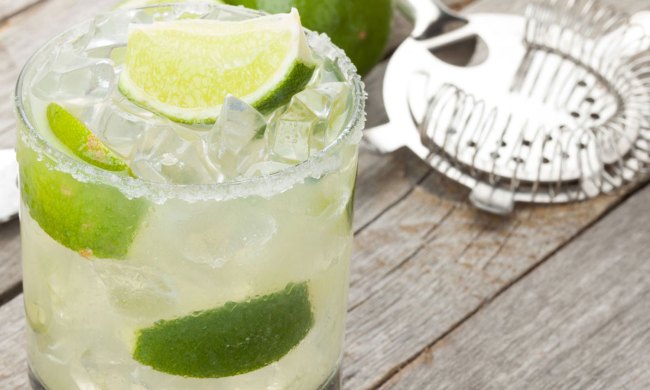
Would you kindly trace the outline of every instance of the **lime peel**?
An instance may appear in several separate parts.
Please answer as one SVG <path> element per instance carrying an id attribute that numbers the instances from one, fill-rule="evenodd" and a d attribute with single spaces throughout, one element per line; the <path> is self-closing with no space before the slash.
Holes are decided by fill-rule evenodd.
<path id="1" fill-rule="evenodd" d="M 17 149 L 20 171 L 21 200 L 28 206 L 29 214 L 51 238 L 85 258 L 101 258 L 124 259 L 149 208 L 149 203 L 139 198 L 129 199 L 119 190 L 111 185 L 89 182 L 80 182 L 72 175 L 59 170 L 54 160 L 47 154 L 39 154 L 25 146 L 19 136 L 20 145 Z M 68 152 L 74 158 L 78 158 L 93 165 L 106 170 L 131 173 L 128 166 L 118 158 L 79 120 L 58 104 L 53 103 L 48 106 L 46 114 L 50 128 L 57 142 L 62 144 L 61 148 Z"/>
<path id="2" fill-rule="evenodd" d="M 45 155 L 40 155 L 23 145 L 17 149 L 20 171 L 21 200 L 28 206 L 30 215 L 48 235 L 61 244 L 87 258 L 95 257 L 100 258 L 124 259 L 149 208 L 149 203 L 142 199 L 128 199 L 117 189 L 109 185 L 96 183 L 84 183 L 77 180 L 71 175 L 57 170 L 55 162 Z"/>
<path id="3" fill-rule="evenodd" d="M 135 103 L 178 122 L 193 124 L 209 124 L 215 122 L 225 98 L 229 93 L 243 100 L 265 113 L 289 102 L 292 96 L 306 86 L 316 68 L 301 25 L 299 13 L 294 9 L 288 14 L 271 15 L 240 21 L 182 20 L 131 26 L 127 47 L 126 66 L 120 77 L 119 88 L 122 93 Z"/>
<path id="4" fill-rule="evenodd" d="M 75 155 L 86 162 L 106 170 L 113 171 L 128 171 L 129 169 L 126 163 L 118 157 L 108 148 L 86 127 L 84 123 L 71 114 L 61 106 L 55 103 L 51 103 L 47 109 L 47 117 L 49 126 L 56 137 Z"/>
<path id="5" fill-rule="evenodd" d="M 188 316 L 176 319 L 158 322 L 148 328 L 139 331 L 133 355 L 134 359 L 158 371 L 179 376 L 201 378 L 218 378 L 243 374 L 261 368 L 279 360 L 295 347 L 307 335 L 314 322 L 307 283 L 287 285 L 285 289 L 271 294 L 238 303 L 230 302 L 219 308 L 194 313 Z"/>

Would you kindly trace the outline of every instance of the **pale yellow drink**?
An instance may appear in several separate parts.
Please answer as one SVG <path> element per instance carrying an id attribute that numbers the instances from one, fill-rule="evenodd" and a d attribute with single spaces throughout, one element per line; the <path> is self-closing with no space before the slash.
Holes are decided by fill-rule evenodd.
<path id="1" fill-rule="evenodd" d="M 326 54 L 337 66 L 343 82 L 350 84 L 349 114 L 339 124 L 339 135 L 333 143 L 304 162 L 272 174 L 226 180 L 218 184 L 186 185 L 150 182 L 96 168 L 66 154 L 51 133 L 44 115 L 47 102 L 31 93 L 34 78 L 53 53 L 84 30 L 84 24 L 59 37 L 39 51 L 26 67 L 17 87 L 18 123 L 18 154 L 23 195 L 21 219 L 28 354 L 33 386 L 51 390 L 130 389 L 337 389 L 344 329 L 352 232 L 352 207 L 357 160 L 357 148 L 363 121 L 362 86 L 347 58 L 330 46 Z M 191 356 L 185 341 L 201 354 L 215 347 L 214 362 L 203 362 L 209 371 L 182 363 L 174 369 L 158 356 L 143 356 L 145 348 L 163 349 L 180 361 Z M 203 328 L 193 327 L 179 339 L 160 339 L 159 322 L 198 317 L 206 315 Z M 222 322 L 232 321 L 245 333 L 232 340 L 202 340 L 201 331 L 215 318 L 221 321 L 219 337 L 229 338 L 237 332 Z M 203 5 L 201 12 L 244 18 L 255 16 L 253 12 Z M 253 364 L 235 363 L 249 348 L 258 351 Z M 151 341 L 146 346 L 141 332 L 151 328 Z M 160 8 L 159 13 L 184 14 L 173 8 Z M 232 348 L 232 361 L 224 362 L 229 352 L 218 348 Z M 320 39 L 312 34 L 310 45 Z M 284 335 L 283 328 L 290 330 L 291 336 Z M 207 367 L 213 364 L 231 367 Z"/>

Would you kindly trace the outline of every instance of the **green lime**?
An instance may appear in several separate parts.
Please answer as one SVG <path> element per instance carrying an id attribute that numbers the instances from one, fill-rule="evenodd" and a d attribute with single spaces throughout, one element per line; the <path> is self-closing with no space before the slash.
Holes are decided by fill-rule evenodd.
<path id="1" fill-rule="evenodd" d="M 390 34 L 390 26 L 392 18 L 393 0 L 225 0 L 228 4 L 240 5 L 273 13 L 287 12 L 293 7 L 297 8 L 302 16 L 304 26 L 312 30 L 328 34 L 336 45 L 342 48 L 353 61 L 362 75 L 366 73 L 381 59 Z"/>
<path id="2" fill-rule="evenodd" d="M 56 137 L 78 157 L 87 162 L 100 168 L 111 171 L 128 171 L 128 166 L 112 152 L 80 121 L 58 104 L 52 103 L 47 107 L 47 117 L 50 128 Z"/>
<path id="3" fill-rule="evenodd" d="M 70 175 L 53 168 L 56 164 L 47 156 L 41 157 L 23 145 L 18 148 L 18 156 L 20 171 L 21 197 L 28 207 L 31 217 L 38 222 L 41 228 L 56 241 L 88 258 L 93 257 L 120 259 L 125 257 L 148 207 L 143 199 L 128 199 L 117 189 L 106 184 L 80 182 Z"/>
<path id="4" fill-rule="evenodd" d="M 200 378 L 216 378 L 238 375 L 261 368 L 279 360 L 297 345 L 307 334 L 313 325 L 314 320 L 309 299 L 309 291 L 306 283 L 288 285 L 284 290 L 238 303 L 230 302 L 219 308 L 194 313 L 186 317 L 156 322 L 153 326 L 139 331 L 133 356 L 138 361 L 159 371 L 180 376 Z"/>
<path id="5" fill-rule="evenodd" d="M 127 46 L 126 67 L 120 78 L 119 87 L 123 94 L 136 103 L 179 122 L 190 123 L 214 123 L 226 96 L 233 95 L 247 102 L 262 112 L 268 112 L 288 102 L 294 94 L 303 89 L 312 76 L 315 67 L 297 12 L 287 14 L 273 15 L 240 21 L 184 20 L 131 26 Z"/>
<path id="6" fill-rule="evenodd" d="M 47 155 L 39 155 L 20 142 L 19 137 L 18 157 L 20 168 L 21 197 L 28 207 L 31 216 L 47 234 L 63 245 L 78 252 L 85 257 L 113 258 L 120 259 L 125 257 L 148 207 L 143 199 L 128 199 L 117 189 L 106 184 L 80 182 L 71 175 L 55 169 L 56 163 Z M 51 140 L 72 155 L 100 168 L 115 171 L 128 171 L 126 164 L 115 156 L 87 129 L 85 125 L 57 104 L 50 104 L 47 110 L 47 116 L 50 127 L 56 139 Z M 46 138 L 51 136 L 44 134 Z"/>

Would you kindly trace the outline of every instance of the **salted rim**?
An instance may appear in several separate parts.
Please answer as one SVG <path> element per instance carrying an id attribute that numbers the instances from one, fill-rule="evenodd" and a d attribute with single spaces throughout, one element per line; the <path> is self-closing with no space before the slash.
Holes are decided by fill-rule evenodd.
<path id="1" fill-rule="evenodd" d="M 316 52 L 333 60 L 353 88 L 352 105 L 349 116 L 337 139 L 324 149 L 300 164 L 289 167 L 270 175 L 234 179 L 223 183 L 182 185 L 152 182 L 124 176 L 114 172 L 106 171 L 75 159 L 50 144 L 36 129 L 25 109 L 25 96 L 29 95 L 25 82 L 29 71 L 35 66 L 40 65 L 34 61 L 41 55 L 55 48 L 54 43 L 71 42 L 63 38 L 78 38 L 75 32 L 83 31 L 94 19 L 88 19 L 54 37 L 43 45 L 32 55 L 23 68 L 17 81 L 14 98 L 18 118 L 26 128 L 17 134 L 27 146 L 39 154 L 49 156 L 55 163 L 54 169 L 70 174 L 80 182 L 109 185 L 118 189 L 128 198 L 146 198 L 157 203 L 162 203 L 170 199 L 178 199 L 191 202 L 210 200 L 225 200 L 252 196 L 269 197 L 287 190 L 310 177 L 318 177 L 338 168 L 337 154 L 344 145 L 358 143 L 361 138 L 361 131 L 365 124 L 365 100 L 366 96 L 363 83 L 351 61 L 340 48 L 336 47 L 327 36 L 305 29 L 308 43 Z M 202 13 L 208 6 L 207 12 L 213 10 L 227 11 L 232 14 L 252 18 L 266 13 L 228 5 L 200 3 Z M 191 2 L 141 7 L 110 12 L 106 15 L 136 13 L 141 10 L 159 9 L 168 11 L 172 8 L 193 10 Z M 325 48 L 317 50 L 312 46 L 317 42 Z"/>

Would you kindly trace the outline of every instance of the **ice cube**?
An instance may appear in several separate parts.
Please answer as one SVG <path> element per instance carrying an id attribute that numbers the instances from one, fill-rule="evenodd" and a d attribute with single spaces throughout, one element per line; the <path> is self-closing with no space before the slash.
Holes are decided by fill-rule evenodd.
<path id="1" fill-rule="evenodd" d="M 215 269 L 220 268 L 228 264 L 235 265 L 241 265 L 237 259 L 249 259 L 253 261 L 259 261 L 259 257 L 255 255 L 264 249 L 277 232 L 278 228 L 277 222 L 271 214 L 262 212 L 257 206 L 247 208 L 242 206 L 239 202 L 248 202 L 245 200 L 241 200 L 234 203 L 226 203 L 220 207 L 210 209 L 199 215 L 175 219 L 177 232 L 182 231 L 183 235 L 180 239 L 179 249 L 181 254 L 187 261 L 204 265 Z M 214 223 L 215 218 L 219 218 L 219 224 Z"/>
<path id="2" fill-rule="evenodd" d="M 116 64 L 115 67 L 116 69 L 124 63 L 126 56 L 126 47 L 118 45 L 111 45 L 109 46 L 91 48 L 85 51 L 84 53 L 87 57 L 101 59 L 108 59 L 112 61 Z"/>
<path id="3" fill-rule="evenodd" d="M 323 149 L 336 139 L 341 130 L 347 115 L 349 105 L 350 91 L 349 87 L 346 83 L 340 82 L 332 82 L 313 88 L 308 88 L 296 95 L 294 98 L 298 100 L 317 117 L 323 122 L 315 127 L 310 141 L 312 149 L 317 150 Z"/>
<path id="4" fill-rule="evenodd" d="M 194 2 L 183 3 L 181 7 L 177 4 L 170 12 L 167 12 L 166 20 L 191 19 L 215 19 L 220 20 L 221 10 L 208 2 L 206 3 Z M 160 20 L 160 15 L 159 18 L 155 20 Z"/>
<path id="5" fill-rule="evenodd" d="M 153 22 L 153 17 L 149 13 L 135 9 L 130 10 L 125 10 L 115 13 L 109 13 L 97 15 L 92 22 L 89 34 L 89 42 L 85 50 L 91 50 L 104 47 L 122 46 L 126 44 L 128 37 L 130 24 L 139 23 L 149 23 Z"/>
<path id="6" fill-rule="evenodd" d="M 294 96 L 285 111 L 278 112 L 271 120 L 267 132 L 268 146 L 273 155 L 282 162 L 299 162 L 308 159 L 310 155 L 326 147 L 338 136 L 346 116 L 350 93 L 349 87 L 345 83 L 339 82 L 330 82 L 319 86 L 305 89 Z"/>
<path id="7" fill-rule="evenodd" d="M 279 162 L 271 161 L 263 161 L 252 165 L 246 171 L 244 175 L 246 177 L 270 175 L 278 172 L 292 165 Z"/>
<path id="8" fill-rule="evenodd" d="M 101 122 L 95 132 L 111 149 L 123 158 L 132 155 L 133 151 L 137 144 L 139 139 L 146 130 L 147 124 L 140 118 L 124 112 L 110 110 L 102 117 Z"/>
<path id="9" fill-rule="evenodd" d="M 307 160 L 310 154 L 310 139 L 315 127 L 323 123 L 303 102 L 294 96 L 286 110 L 276 113 L 271 119 L 265 135 L 266 136 L 268 148 L 274 157 L 282 162 L 289 163 L 295 163 Z"/>
<path id="10" fill-rule="evenodd" d="M 255 139 L 246 146 L 240 153 L 237 159 L 236 171 L 234 176 L 246 176 L 246 172 L 255 164 L 266 161 L 267 153 L 264 138 L 260 139 Z"/>
<path id="11" fill-rule="evenodd" d="M 229 94 L 224 102 L 219 116 L 216 123 L 210 133 L 208 141 L 210 145 L 211 152 L 220 158 L 226 153 L 239 154 L 258 134 L 262 134 L 266 127 L 266 120 L 262 114 L 245 102 Z"/>
<path id="12" fill-rule="evenodd" d="M 300 101 L 315 115 L 321 119 L 327 120 L 331 119 L 331 115 L 336 115 L 345 110 L 348 101 L 349 93 L 349 86 L 345 83 L 339 82 L 324 84 L 314 88 L 308 88 L 295 95 L 295 98 Z"/>
<path id="13" fill-rule="evenodd" d="M 44 100 L 85 104 L 92 104 L 106 100 L 113 91 L 116 85 L 116 76 L 112 62 L 108 60 L 89 59 L 72 53 L 65 53 L 58 58 L 51 68 L 35 81 L 33 91 L 36 96 Z"/>
<path id="14" fill-rule="evenodd" d="M 151 315 L 161 316 L 172 308 L 176 300 L 172 282 L 173 278 L 157 269 L 152 267 L 121 264 L 109 261 L 98 261 L 93 263 L 95 271 L 104 284 L 112 305 L 123 314 L 134 317 L 153 316 Z"/>
<path id="15" fill-rule="evenodd" d="M 170 122 L 148 127 L 139 139 L 129 162 L 131 169 L 136 176 L 146 180 L 178 184 L 206 184 L 213 183 L 224 180 L 219 167 L 209 159 L 207 144 L 199 132 L 184 127 Z"/>
<path id="16" fill-rule="evenodd" d="M 134 105 L 125 98 L 119 98 L 106 105 L 101 115 L 96 115 L 92 121 L 90 127 L 94 133 L 114 151 L 123 158 L 128 158 L 132 156 L 140 139 L 149 127 L 158 125 L 165 122 L 148 111 Z"/>
<path id="17" fill-rule="evenodd" d="M 68 102 L 65 106 L 65 109 L 76 118 L 84 122 L 89 129 L 94 132 L 96 128 L 96 123 L 98 119 L 102 117 L 106 109 L 108 102 L 104 102 L 89 104 L 73 104 Z"/>
<path id="18" fill-rule="evenodd" d="M 128 39 L 129 25 L 135 23 L 151 23 L 153 20 L 153 16 L 142 10 L 123 10 L 117 13 L 105 14 L 101 14 L 96 16 L 91 23 L 89 30 L 84 39 L 86 43 L 82 49 L 85 55 L 92 58 L 123 59 L 123 53 Z"/>
<path id="19" fill-rule="evenodd" d="M 320 85 L 328 83 L 341 82 L 344 78 L 335 62 L 328 58 L 322 59 L 314 77 L 311 83 L 313 85 Z"/>
<path id="20" fill-rule="evenodd" d="M 134 366 L 130 360 L 123 358 L 126 354 L 120 350 L 121 345 L 114 343 L 110 345 L 104 342 L 100 344 L 100 341 L 95 341 L 93 346 L 82 353 L 79 360 L 82 366 L 78 367 L 76 365 L 72 367 L 73 374 L 78 382 L 83 384 L 81 389 L 116 389 L 145 390 L 149 389 L 138 377 L 138 371 L 140 367 Z"/>

